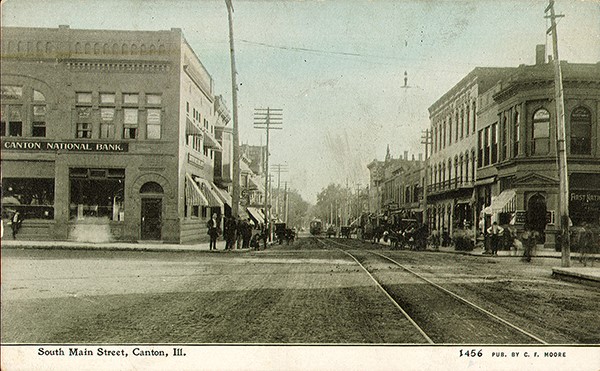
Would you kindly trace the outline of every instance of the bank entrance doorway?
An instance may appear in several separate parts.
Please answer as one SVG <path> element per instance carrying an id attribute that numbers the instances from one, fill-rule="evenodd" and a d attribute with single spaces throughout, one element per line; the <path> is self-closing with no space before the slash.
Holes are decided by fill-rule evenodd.
<path id="1" fill-rule="evenodd" d="M 141 240 L 161 240 L 162 218 L 162 198 L 141 198 Z"/>

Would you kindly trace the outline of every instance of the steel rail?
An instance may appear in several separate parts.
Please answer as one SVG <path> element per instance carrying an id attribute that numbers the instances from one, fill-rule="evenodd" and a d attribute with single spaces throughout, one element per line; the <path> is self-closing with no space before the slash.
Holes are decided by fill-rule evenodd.
<path id="1" fill-rule="evenodd" d="M 346 251 L 339 248 L 335 248 L 338 250 L 346 254 L 352 258 L 367 274 L 373 281 L 377 286 L 386 296 L 402 313 L 408 320 L 420 333 L 426 340 L 429 344 L 434 344 L 433 340 L 426 334 L 423 330 L 408 314 L 396 301 L 388 292 L 372 275 L 364 266 L 363 264 L 359 262 L 357 258 L 350 253 Z M 315 238 L 324 245 L 327 246 L 326 243 L 319 238 Z M 330 241 L 335 243 L 335 241 Z"/>
<path id="2" fill-rule="evenodd" d="M 410 269 L 404 266 L 393 259 L 389 257 L 379 253 L 371 251 L 367 251 L 372 254 L 377 255 L 393 263 L 442 291 L 450 295 L 456 299 L 478 310 L 483 313 L 521 333 L 542 344 L 547 345 L 549 344 L 538 337 L 515 325 L 502 318 L 479 306 L 453 292 L 435 283 Z"/>
<path id="3" fill-rule="evenodd" d="M 498 316 L 449 290 L 435 283 L 410 269 L 399 263 L 393 259 L 377 252 L 367 251 L 372 254 L 379 256 L 393 263 L 442 291 L 450 295 L 456 299 L 474 308 L 498 321 L 503 324 L 508 326 L 515 330 L 540 343 L 548 346 L 548 343 L 536 336 Z M 331 241 L 341 246 L 351 247 L 336 241 Z"/>

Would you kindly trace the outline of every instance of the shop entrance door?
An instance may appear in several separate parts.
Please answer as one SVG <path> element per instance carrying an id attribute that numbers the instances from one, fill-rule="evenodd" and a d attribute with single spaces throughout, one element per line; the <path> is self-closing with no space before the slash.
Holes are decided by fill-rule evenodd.
<path id="1" fill-rule="evenodd" d="M 162 199 L 158 198 L 141 198 L 141 240 L 161 240 L 162 218 Z"/>

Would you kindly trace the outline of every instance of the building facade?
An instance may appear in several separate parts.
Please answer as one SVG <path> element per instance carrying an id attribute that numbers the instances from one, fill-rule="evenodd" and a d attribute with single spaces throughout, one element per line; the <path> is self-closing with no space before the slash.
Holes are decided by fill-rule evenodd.
<path id="1" fill-rule="evenodd" d="M 485 183 L 478 191 L 484 216 L 502 223 L 514 223 L 519 229 L 527 224 L 541 233 L 546 247 L 557 247 L 557 236 L 561 228 L 559 215 L 559 176 L 557 164 L 557 125 L 554 86 L 554 65 L 543 60 L 543 52 L 538 54 L 537 64 L 530 66 L 519 66 L 514 72 L 495 87 L 492 95 L 494 115 L 490 114 L 491 125 L 479 128 L 480 134 L 479 151 L 483 152 L 478 161 L 478 181 Z M 569 184 L 569 213 L 572 224 L 576 226 L 584 222 L 600 226 L 600 129 L 598 115 L 600 111 L 600 64 L 572 64 L 561 61 L 565 114 L 567 163 Z"/>
<path id="2" fill-rule="evenodd" d="M 214 94 L 212 78 L 185 39 L 180 29 L 165 31 L 133 31 L 77 30 L 62 25 L 58 29 L 2 27 L 2 111 L 1 126 L 3 213 L 17 209 L 24 215 L 23 236 L 39 239 L 104 241 L 108 240 L 184 242 L 206 239 L 205 220 L 213 213 L 223 215 L 227 198 L 214 181 L 227 186 L 230 159 L 223 128 L 229 120 L 229 114 L 221 99 Z"/>
<path id="3" fill-rule="evenodd" d="M 477 129 L 480 124 L 479 116 L 486 102 L 482 103 L 482 95 L 512 69 L 506 68 L 476 68 L 429 108 L 431 125 L 432 147 L 427 169 L 428 179 L 427 195 L 429 228 L 452 233 L 453 229 L 471 227 L 476 221 L 474 189 L 476 180 L 477 142 Z"/>
<path id="4" fill-rule="evenodd" d="M 388 147 L 388 152 L 384 161 L 373 160 L 368 166 L 370 173 L 369 198 L 368 202 L 370 214 L 377 216 L 381 220 L 394 224 L 399 224 L 402 219 L 414 219 L 421 223 L 423 218 L 424 202 L 423 185 L 425 173 L 425 163 L 422 158 L 422 153 L 416 160 L 414 156 L 410 158 L 407 150 L 398 158 L 392 158 Z"/>

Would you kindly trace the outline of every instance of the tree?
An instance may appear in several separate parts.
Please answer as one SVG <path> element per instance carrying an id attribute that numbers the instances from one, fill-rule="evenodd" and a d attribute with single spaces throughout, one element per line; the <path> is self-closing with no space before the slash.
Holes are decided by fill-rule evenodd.
<path id="1" fill-rule="evenodd" d="M 308 212 L 310 204 L 303 199 L 297 190 L 288 190 L 287 194 L 288 200 L 288 220 L 287 224 L 290 228 L 294 227 L 298 228 L 306 224 L 306 220 L 308 219 Z"/>
<path id="2" fill-rule="evenodd" d="M 348 208 L 349 193 L 347 189 L 338 184 L 330 184 L 317 195 L 317 203 L 313 209 L 313 215 L 326 223 L 330 223 L 340 225 L 347 222 L 350 211 Z"/>

